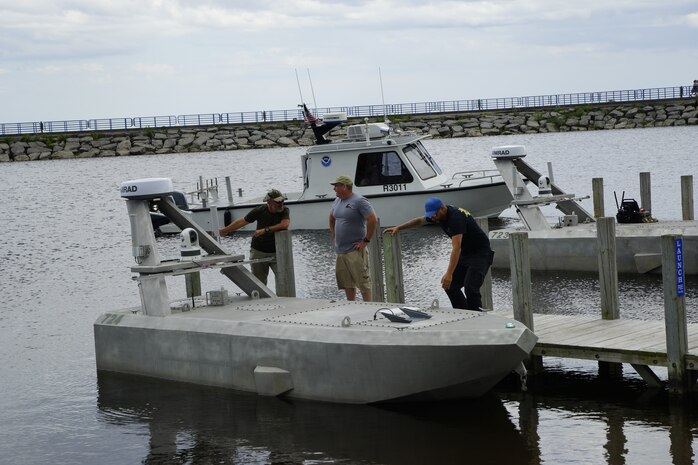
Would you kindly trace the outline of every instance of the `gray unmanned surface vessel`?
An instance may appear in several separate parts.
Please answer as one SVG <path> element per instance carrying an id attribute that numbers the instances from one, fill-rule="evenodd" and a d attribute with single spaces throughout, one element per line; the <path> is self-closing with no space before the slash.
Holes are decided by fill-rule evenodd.
<path id="1" fill-rule="evenodd" d="M 520 370 L 521 364 L 533 348 L 537 337 L 522 324 L 507 318 L 474 311 L 434 308 L 423 310 L 398 304 L 356 302 L 278 297 L 242 266 L 242 257 L 226 254 L 217 242 L 184 215 L 179 215 L 168 193 L 172 192 L 170 179 L 157 178 L 122 183 L 122 197 L 126 198 L 132 227 L 133 249 L 141 295 L 141 306 L 102 314 L 94 324 L 97 369 L 129 373 L 192 383 L 218 386 L 267 395 L 346 403 L 366 403 L 409 400 L 438 400 L 481 396 L 513 370 Z M 230 298 L 225 290 L 208 292 L 206 302 L 190 309 L 183 305 L 173 308 L 167 294 L 165 277 L 198 272 L 207 269 L 219 269 L 246 294 Z M 198 238 L 208 254 L 202 258 L 160 261 L 148 212 L 148 201 L 154 201 L 184 231 L 183 238 Z"/>

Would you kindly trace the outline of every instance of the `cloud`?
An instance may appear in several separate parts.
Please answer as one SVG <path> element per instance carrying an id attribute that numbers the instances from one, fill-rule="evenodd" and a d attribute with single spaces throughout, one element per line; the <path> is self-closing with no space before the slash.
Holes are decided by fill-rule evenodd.
<path id="1" fill-rule="evenodd" d="M 686 61 L 696 56 L 693 34 L 698 24 L 695 0 L 590 0 L 580 3 L 551 0 L 351 0 L 117 0 L 0 0 L 0 62 L 4 70 L 3 85 L 18 89 L 47 89 L 59 82 L 82 94 L 91 88 L 93 97 L 79 100 L 86 108 L 108 95 L 111 106 L 102 105 L 90 112 L 110 113 L 109 108 L 142 114 L 160 113 L 166 105 L 169 112 L 193 112 L 219 106 L 230 109 L 283 108 L 296 106 L 297 90 L 294 69 L 298 70 L 304 93 L 309 93 L 306 68 L 310 68 L 316 93 L 326 105 L 370 104 L 380 100 L 377 69 L 382 67 L 387 99 L 401 102 L 569 91 L 620 85 L 655 86 L 680 82 L 687 71 Z M 67 97 L 53 93 L 32 97 L 25 91 L 24 101 L 5 105 L 1 110 L 10 115 L 36 112 L 44 105 L 54 111 L 84 111 Z M 228 103 L 218 101 L 221 94 L 228 98 Z"/>
<path id="2" fill-rule="evenodd" d="M 691 13 L 686 15 L 684 18 L 685 23 L 692 27 L 698 28 L 698 12 L 694 12 L 696 13 Z"/>
<path id="3" fill-rule="evenodd" d="M 178 70 L 174 65 L 161 63 L 156 63 L 146 64 L 138 63 L 131 66 L 131 71 L 137 74 L 140 78 L 153 79 L 169 78 L 178 74 Z"/>
<path id="4" fill-rule="evenodd" d="M 450 29 L 465 37 L 487 30 L 497 38 L 508 39 L 528 28 L 534 29 L 533 40 L 548 27 L 564 31 L 567 26 L 583 23 L 589 31 L 597 29 L 599 23 L 606 25 L 611 18 L 622 20 L 624 15 L 639 17 L 656 14 L 656 2 L 648 0 L 589 0 L 581 3 L 552 0 L 470 1 L 438 0 L 426 3 L 420 0 L 326 1 L 313 0 L 261 1 L 256 2 L 212 0 L 193 2 L 178 0 L 103 0 L 96 2 L 89 0 L 25 0 L 21 2 L 0 0 L 3 20 L 0 24 L 0 59 L 19 61 L 51 59 L 66 60 L 101 57 L 138 55 L 146 49 L 160 48 L 182 36 L 202 42 L 206 37 L 224 40 L 234 47 L 244 43 L 255 49 L 256 41 L 272 36 L 279 44 L 307 39 L 307 46 L 320 45 L 325 41 L 349 44 L 356 39 L 357 31 L 377 37 L 395 32 L 406 34 L 405 40 L 409 41 L 419 31 L 445 31 Z M 690 2 L 678 0 L 662 6 L 660 15 L 670 19 L 675 16 L 673 12 Z M 688 24 L 697 24 L 696 12 L 683 17 Z M 528 34 L 520 34 L 516 41 L 525 42 Z"/>

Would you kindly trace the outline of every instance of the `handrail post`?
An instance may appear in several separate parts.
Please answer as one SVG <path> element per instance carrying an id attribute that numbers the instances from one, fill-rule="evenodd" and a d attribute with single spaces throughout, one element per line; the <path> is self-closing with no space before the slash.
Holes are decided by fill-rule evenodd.
<path id="1" fill-rule="evenodd" d="M 681 235 L 662 235 L 661 240 L 663 285 L 668 377 L 669 392 L 675 394 L 681 394 L 687 392 L 690 386 L 689 377 L 690 371 L 685 368 L 685 357 L 688 351 L 686 313 L 684 290 L 683 255 L 683 239 Z"/>
<path id="2" fill-rule="evenodd" d="M 385 274 L 385 283 L 388 302 L 400 303 L 404 303 L 404 286 L 402 269 L 401 246 L 399 234 L 392 235 L 388 233 L 383 233 L 384 258 Z"/>
<path id="3" fill-rule="evenodd" d="M 693 189 L 693 175 L 687 175 L 685 176 L 681 176 L 681 188 L 682 210 L 682 220 L 687 221 L 694 220 L 694 212 Z"/>
<path id="4" fill-rule="evenodd" d="M 492 286 L 491 267 L 485 276 L 483 283 L 480 289 L 480 292 L 482 297 L 481 302 L 482 308 L 489 309 L 493 309 L 493 295 Z M 487 236 L 489 232 L 488 217 L 480 217 L 476 219 L 478 224 L 485 233 Z"/>
<path id="5" fill-rule="evenodd" d="M 296 297 L 295 276 L 292 246 L 292 234 L 290 230 L 283 230 L 274 233 L 274 237 L 276 250 L 276 266 L 278 273 L 275 275 L 277 296 L 284 297 Z"/>

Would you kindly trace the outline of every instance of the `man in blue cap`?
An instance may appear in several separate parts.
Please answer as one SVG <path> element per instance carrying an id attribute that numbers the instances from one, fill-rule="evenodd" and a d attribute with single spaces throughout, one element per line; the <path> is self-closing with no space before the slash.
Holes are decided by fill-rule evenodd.
<path id="1" fill-rule="evenodd" d="M 395 235 L 401 230 L 423 225 L 429 223 L 437 223 L 451 239 L 452 248 L 447 269 L 441 280 L 441 284 L 450 299 L 453 308 L 475 310 L 481 310 L 482 303 L 480 289 L 493 259 L 494 253 L 491 249 L 487 234 L 480 228 L 477 222 L 467 210 L 446 205 L 438 198 L 432 197 L 425 202 L 425 216 L 415 218 L 397 226 L 388 228 L 384 231 Z"/>

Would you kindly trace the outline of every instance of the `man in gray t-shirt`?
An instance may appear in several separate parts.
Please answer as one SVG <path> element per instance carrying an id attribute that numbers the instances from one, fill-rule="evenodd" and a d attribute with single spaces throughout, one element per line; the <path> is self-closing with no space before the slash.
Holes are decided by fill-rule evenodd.
<path id="1" fill-rule="evenodd" d="M 329 225 L 331 237 L 337 254 L 336 269 L 337 284 L 339 289 L 344 289 L 348 300 L 355 300 L 357 287 L 360 291 L 364 301 L 371 301 L 371 284 L 368 263 L 368 253 L 366 248 L 375 230 L 377 218 L 372 207 L 366 198 L 353 192 L 353 183 L 348 176 L 340 176 L 332 183 L 337 197 L 334 202 L 329 217 Z"/>

